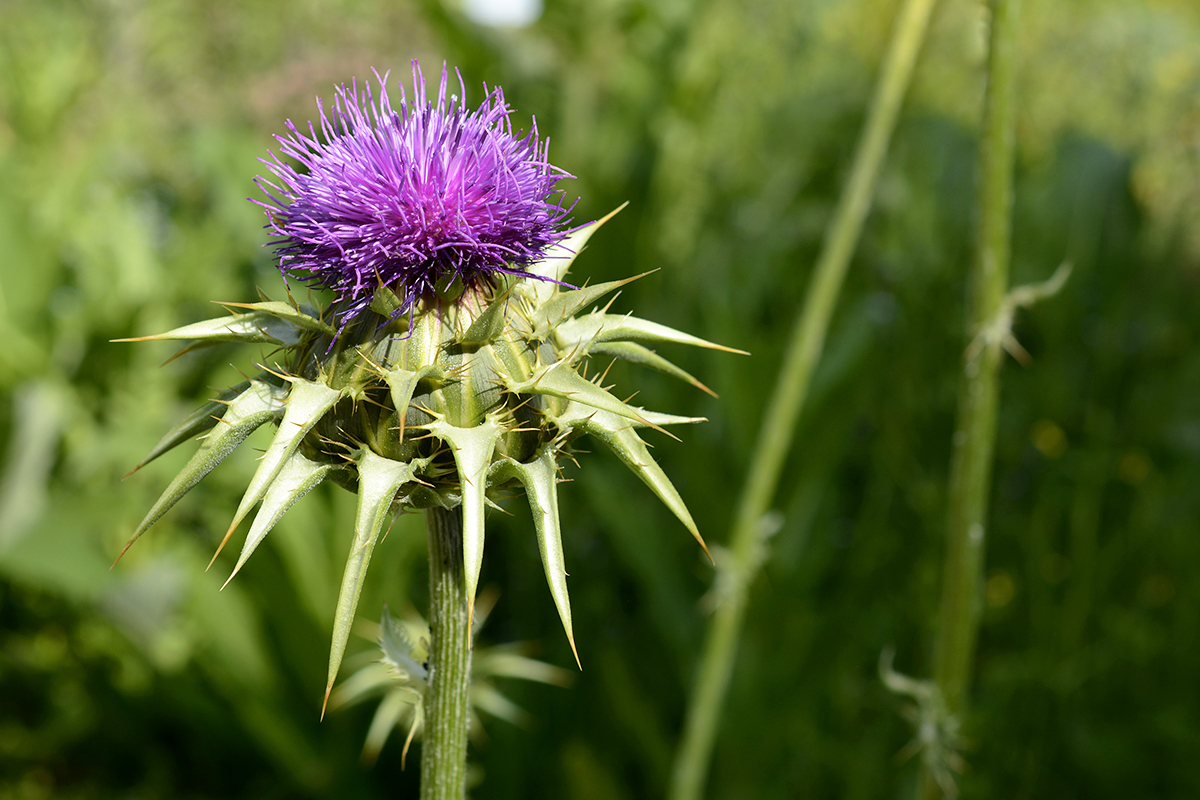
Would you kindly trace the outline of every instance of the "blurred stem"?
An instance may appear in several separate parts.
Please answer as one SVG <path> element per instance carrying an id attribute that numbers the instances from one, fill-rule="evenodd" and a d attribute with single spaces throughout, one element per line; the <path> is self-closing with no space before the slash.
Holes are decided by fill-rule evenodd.
<path id="1" fill-rule="evenodd" d="M 996 322 L 1004 318 L 1010 258 L 1016 111 L 1014 33 L 1020 0 L 992 0 L 990 42 L 980 167 L 978 250 L 972 277 L 971 342 L 961 375 L 957 423 L 953 437 L 948 503 L 947 544 L 935 654 L 934 679 L 951 719 L 961 720 L 965 710 L 981 609 L 986 521 L 996 427 L 1003 331 Z M 926 798 L 942 795 L 935 776 L 927 768 L 923 784 Z"/>
<path id="2" fill-rule="evenodd" d="M 464 800 L 465 790 L 471 659 L 471 641 L 463 566 L 461 509 L 430 508 L 426 513 L 428 533 L 430 577 L 430 631 L 429 676 L 425 699 L 425 711 L 422 747 L 420 800 Z"/>
<path id="3" fill-rule="evenodd" d="M 851 173 L 825 239 L 803 307 L 796 320 L 775 389 L 767 405 L 746 484 L 740 496 L 730 538 L 730 551 L 718 577 L 719 604 L 714 612 L 686 718 L 682 742 L 675 761 L 669 800 L 699 800 L 708 772 L 717 725 L 724 702 L 744 620 L 747 592 L 762 563 L 764 520 L 779 483 L 780 474 L 821 352 L 834 308 L 873 195 L 875 184 L 925 33 L 935 0 L 904 0 L 854 157 Z"/>

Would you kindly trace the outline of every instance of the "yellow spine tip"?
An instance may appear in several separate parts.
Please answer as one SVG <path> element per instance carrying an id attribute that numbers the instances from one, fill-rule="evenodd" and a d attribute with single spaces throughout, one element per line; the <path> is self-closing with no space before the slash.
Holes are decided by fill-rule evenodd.
<path id="1" fill-rule="evenodd" d="M 132 545 L 135 540 L 131 539 L 130 541 L 126 543 L 114 561 L 110 566 L 110 571 L 116 566 L 123 557 L 128 550 Z"/>
<path id="2" fill-rule="evenodd" d="M 582 672 L 582 667 L 580 659 L 577 651 L 576 646 L 573 635 L 569 635 L 568 638 L 575 660 L 576 660 L 578 669 Z"/>
<path id="3" fill-rule="evenodd" d="M 230 538 L 238 523 L 235 522 L 227 531 L 217 548 L 205 571 L 207 572 L 211 568 L 222 551 L 224 547 Z"/>

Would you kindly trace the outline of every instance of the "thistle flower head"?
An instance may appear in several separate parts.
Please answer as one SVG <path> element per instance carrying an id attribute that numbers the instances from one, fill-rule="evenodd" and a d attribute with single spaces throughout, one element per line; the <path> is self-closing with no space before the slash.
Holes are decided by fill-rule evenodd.
<path id="1" fill-rule="evenodd" d="M 576 439 L 587 434 L 603 443 L 665 504 L 702 546 L 700 533 L 682 498 L 649 451 L 639 431 L 702 421 L 632 406 L 604 387 L 601 360 L 620 359 L 656 369 L 708 391 L 698 380 L 650 348 L 664 343 L 726 349 L 688 334 L 598 305 L 631 279 L 571 288 L 562 279 L 602 220 L 560 233 L 567 211 L 547 198 L 564 173 L 550 165 L 535 132 L 513 135 L 502 94 L 495 89 L 477 111 L 467 112 L 456 95 L 447 99 L 444 69 L 436 103 L 427 100 L 420 71 L 414 67 L 413 95 L 393 111 L 381 79 L 379 101 L 354 87 L 340 89 L 331 115 L 321 114 L 321 130 L 282 138 L 280 153 L 301 163 L 298 171 L 276 156 L 266 162 L 281 184 L 261 181 L 283 273 L 332 290 L 338 298 L 328 311 L 286 302 L 230 303 L 234 316 L 197 323 L 143 339 L 189 340 L 188 350 L 225 341 L 275 347 L 272 364 L 187 417 L 154 447 L 143 464 L 198 434 L 207 433 L 198 451 L 157 500 L 130 538 L 130 545 L 257 428 L 276 427 L 221 544 L 258 507 L 234 571 L 235 575 L 291 505 L 327 478 L 359 495 L 354 534 L 335 611 L 326 699 L 340 667 L 368 565 L 388 515 L 407 510 L 460 509 L 467 608 L 472 609 L 483 557 L 486 509 L 524 489 L 552 597 L 574 649 L 558 508 L 558 469 Z"/>
<path id="2" fill-rule="evenodd" d="M 465 105 L 465 87 L 459 75 L 459 93 L 447 96 L 449 77 L 444 66 L 435 101 L 428 97 L 420 67 L 414 61 L 411 98 L 402 88 L 399 108 L 392 108 L 385 77 L 378 77 L 378 98 L 368 84 L 361 93 L 356 83 L 339 87 L 330 113 L 320 104 L 319 133 L 310 122 L 307 135 L 289 121 L 290 135 L 278 137 L 279 153 L 263 161 L 277 180 L 257 179 L 268 200 L 256 202 L 266 209 L 282 273 L 336 293 L 335 312 L 342 325 L 367 309 L 380 286 L 389 289 L 402 301 L 397 316 L 419 299 L 456 283 L 467 286 L 489 283 L 501 274 L 522 275 L 552 245 L 562 240 L 568 212 L 554 188 L 560 179 L 573 177 L 547 161 L 548 141 L 539 141 L 535 123 L 529 132 L 513 131 L 510 110 L 499 87 L 488 91 L 482 104 L 472 112 Z"/>

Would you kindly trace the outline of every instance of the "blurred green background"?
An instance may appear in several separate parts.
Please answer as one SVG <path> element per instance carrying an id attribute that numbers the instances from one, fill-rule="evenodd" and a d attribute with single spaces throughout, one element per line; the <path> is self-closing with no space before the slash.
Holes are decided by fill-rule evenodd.
<path id="1" fill-rule="evenodd" d="M 309 120 L 335 83 L 385 70 L 405 79 L 411 59 L 459 66 L 473 101 L 500 83 L 523 121 L 535 114 L 584 222 L 631 202 L 595 239 L 573 274 L 594 282 L 660 269 L 625 290 L 615 306 L 754 353 L 750 358 L 683 350 L 669 354 L 721 394 L 719 402 L 660 376 L 617 365 L 612 376 L 648 406 L 711 419 L 655 449 L 712 544 L 722 544 L 780 353 L 843 180 L 898 2 L 873 0 L 551 0 L 528 28 L 487 28 L 443 0 L 191 0 L 4 0 L 0 12 L 0 790 L 2 798 L 359 798 L 415 796 L 417 768 L 399 769 L 400 735 L 372 768 L 358 759 L 373 709 L 363 705 L 318 718 L 335 592 L 350 534 L 353 497 L 326 486 L 306 498 L 224 593 L 236 546 L 203 571 L 255 464 L 251 449 L 235 453 L 109 571 L 124 540 L 191 450 L 185 447 L 121 482 L 163 431 L 261 357 L 247 348 L 211 348 L 166 364 L 170 345 L 109 343 L 221 314 L 209 301 L 282 297 L 251 183 L 285 119 Z M 1200 379 L 1200 7 L 1191 0 L 1026 2 L 1021 27 L 1014 282 L 1042 280 L 1066 259 L 1076 268 L 1064 292 L 1019 316 L 1016 333 L 1035 361 L 1004 368 L 983 625 L 961 785 L 965 797 L 1200 797 L 1200 582 Z M 875 669 L 881 650 L 894 645 L 900 671 L 927 676 L 939 582 L 946 476 L 971 240 L 986 14 L 978 0 L 944 0 L 938 8 L 777 499 L 782 523 L 753 596 L 711 776 L 710 798 L 901 797 L 911 794 L 916 764 L 896 758 L 914 733 Z M 701 643 L 712 570 L 685 531 L 613 457 L 595 451 L 560 489 L 581 671 L 566 689 L 512 681 L 502 689 L 532 716 L 525 728 L 490 719 L 473 754 L 480 798 L 661 798 Z M 521 502 L 493 516 L 482 582 L 501 591 L 483 642 L 531 641 L 544 661 L 572 666 Z M 423 522 L 403 517 L 377 551 L 359 614 L 424 606 Z"/>

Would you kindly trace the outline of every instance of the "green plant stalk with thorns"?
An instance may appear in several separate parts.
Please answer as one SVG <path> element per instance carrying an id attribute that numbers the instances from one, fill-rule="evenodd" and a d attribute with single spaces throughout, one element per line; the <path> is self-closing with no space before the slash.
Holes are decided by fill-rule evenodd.
<path id="1" fill-rule="evenodd" d="M 1019 0 L 991 0 L 989 49 L 980 160 L 979 211 L 980 224 L 976 255 L 970 277 L 972 296 L 969 323 L 973 340 L 963 361 L 950 471 L 946 548 L 934 662 L 934 687 L 952 731 L 959 730 L 965 712 L 979 626 L 988 505 L 999 402 L 999 372 L 1013 312 L 1007 304 L 1012 227 L 1013 179 L 1016 130 L 1015 74 L 1016 66 L 1014 43 Z M 955 762 L 940 757 L 944 752 L 954 756 L 953 742 L 925 749 L 918 792 L 921 798 L 954 797 L 958 793 L 951 772 Z"/>
<path id="2" fill-rule="evenodd" d="M 704 791 L 725 698 L 732 677 L 752 584 L 768 556 L 767 541 L 779 527 L 771 524 L 771 506 L 800 415 L 803 410 L 850 261 L 869 210 L 879 174 L 926 32 L 936 0 L 907 0 L 898 11 L 891 40 L 855 153 L 852 168 L 814 268 L 811 285 L 794 323 L 778 378 L 764 410 L 751 466 L 738 498 L 728 545 L 723 550 L 713 593 L 715 605 L 688 705 L 682 736 L 675 756 L 668 796 L 669 800 L 700 800 Z"/>

